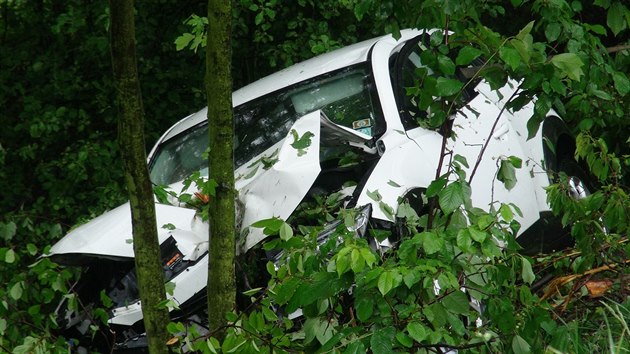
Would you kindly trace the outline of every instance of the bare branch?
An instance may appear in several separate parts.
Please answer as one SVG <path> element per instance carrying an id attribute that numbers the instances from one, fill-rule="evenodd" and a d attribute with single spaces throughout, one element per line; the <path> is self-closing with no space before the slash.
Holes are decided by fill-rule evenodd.
<path id="1" fill-rule="evenodd" d="M 630 44 L 625 44 L 621 45 L 618 45 L 606 48 L 607 53 L 611 54 L 614 53 L 625 50 L 629 50 L 630 48 Z"/>

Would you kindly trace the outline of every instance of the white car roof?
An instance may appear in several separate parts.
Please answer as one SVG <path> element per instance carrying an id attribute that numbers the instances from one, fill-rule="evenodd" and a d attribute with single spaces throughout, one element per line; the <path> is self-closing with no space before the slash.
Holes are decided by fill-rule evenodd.
<path id="1" fill-rule="evenodd" d="M 375 43 L 384 40 L 396 42 L 390 34 L 367 40 L 332 51 L 315 57 L 291 66 L 256 81 L 233 92 L 232 98 L 234 107 L 262 96 L 317 76 L 359 63 L 367 61 L 370 50 Z M 206 120 L 207 116 L 207 108 L 203 109 L 184 118 L 169 129 L 158 142 L 164 141 Z M 421 33 L 419 30 L 402 30 L 400 40 L 406 40 Z"/>

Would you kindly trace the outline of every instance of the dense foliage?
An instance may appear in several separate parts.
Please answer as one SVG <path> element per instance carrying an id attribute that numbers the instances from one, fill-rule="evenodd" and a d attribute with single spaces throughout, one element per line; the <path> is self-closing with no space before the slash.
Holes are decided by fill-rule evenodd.
<path id="1" fill-rule="evenodd" d="M 428 196 L 438 199 L 430 213 L 420 218 L 404 208 L 399 211 L 407 218 L 410 235 L 397 249 L 382 256 L 340 227 L 339 236 L 345 241 L 316 252 L 308 232 L 300 239 L 301 228 L 276 227 L 281 241 L 275 242 L 289 259 L 281 268 L 269 267 L 271 282 L 255 296 L 255 311 L 230 316 L 233 325 L 223 344 L 213 339 L 196 344 L 203 350 L 287 350 L 363 352 L 369 347 L 373 352 L 439 350 L 452 347 L 469 350 L 525 353 L 530 351 L 589 352 L 629 349 L 630 304 L 627 299 L 627 237 L 630 215 L 628 192 L 630 80 L 630 8 L 620 0 L 576 1 L 403 1 L 371 0 L 279 1 L 238 0 L 234 14 L 233 69 L 236 87 L 297 61 L 373 35 L 406 27 L 447 28 L 457 33 L 452 42 L 449 35 L 431 37 L 436 72 L 446 74 L 453 63 L 446 54 L 473 42 L 471 54 L 491 59 L 487 70 L 478 73 L 498 88 L 508 76 L 521 79 L 521 94 L 512 102 L 515 108 L 537 97 L 530 127 L 534 132 L 550 108 L 559 111 L 577 136 L 577 157 L 592 174 L 600 189 L 584 200 L 570 199 L 562 182 L 549 190 L 549 201 L 578 241 L 573 253 L 528 258 L 517 253 L 514 246 L 500 249 L 491 240 L 492 236 L 513 246 L 513 216 L 518 206 L 499 206 L 487 214 L 468 204 L 468 176 L 461 175 L 459 164 L 475 162 L 458 160 L 438 178 Z M 0 351 L 21 352 L 63 350 L 68 344 L 55 333 L 54 307 L 67 291 L 76 274 L 37 256 L 71 227 L 125 201 L 118 155 L 114 98 L 108 42 L 108 10 L 105 2 L 84 6 L 79 0 L 27 2 L 0 0 L 0 122 L 6 127 L 0 133 L 0 177 L 3 187 L 0 202 L 0 278 L 5 285 L 0 291 Z M 203 105 L 203 63 L 199 46 L 203 45 L 204 19 L 190 15 L 204 13 L 204 2 L 137 1 L 137 39 L 149 144 L 171 123 Z M 423 82 L 418 94 L 436 97 L 434 126 L 441 126 L 458 87 Z M 288 311 L 303 308 L 303 324 L 278 317 L 277 305 Z M 481 315 L 470 307 L 468 293 L 488 306 Z M 509 170 L 519 163 L 509 160 L 502 178 L 509 181 Z M 181 324 L 170 327 L 176 333 Z"/>

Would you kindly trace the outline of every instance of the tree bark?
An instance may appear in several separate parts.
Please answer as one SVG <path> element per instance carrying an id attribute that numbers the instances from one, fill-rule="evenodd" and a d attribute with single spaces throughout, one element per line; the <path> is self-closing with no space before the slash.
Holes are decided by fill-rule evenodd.
<path id="1" fill-rule="evenodd" d="M 231 49 L 231 0 L 208 0 L 208 30 L 206 52 L 206 83 L 208 110 L 209 138 L 210 149 L 209 160 L 210 177 L 218 184 L 215 197 L 211 197 L 209 205 L 210 231 L 209 245 L 208 304 L 209 327 L 219 339 L 223 337 L 226 322 L 225 314 L 234 308 L 236 292 L 234 274 L 235 240 L 235 227 L 233 145 L 234 132 L 232 106 Z"/>
<path id="2" fill-rule="evenodd" d="M 168 334 L 166 327 L 170 320 L 167 308 L 159 308 L 158 304 L 165 299 L 164 275 L 162 267 L 157 232 L 153 192 L 147 167 L 144 134 L 144 114 L 137 70 L 135 43 L 134 4 L 133 0 L 110 0 L 111 38 L 111 46 L 112 64 L 120 116 L 118 122 L 119 143 L 125 172 L 125 179 L 131 207 L 136 271 L 144 321 L 150 353 L 167 353 Z"/>

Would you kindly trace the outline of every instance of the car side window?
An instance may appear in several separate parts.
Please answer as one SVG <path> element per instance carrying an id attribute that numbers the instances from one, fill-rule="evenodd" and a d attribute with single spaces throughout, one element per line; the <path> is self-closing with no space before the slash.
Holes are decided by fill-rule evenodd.
<path id="1" fill-rule="evenodd" d="M 379 130 L 376 126 L 377 120 L 371 97 L 371 86 L 370 77 L 363 69 L 353 69 L 329 78 L 317 81 L 291 94 L 291 100 L 297 114 L 301 116 L 307 113 L 320 109 L 324 112 L 329 119 L 335 123 L 371 136 L 376 135 Z"/>
<path id="2" fill-rule="evenodd" d="M 152 162 L 150 166 L 150 178 L 153 183 L 160 185 L 166 185 L 183 180 L 195 171 L 200 171 L 207 167 L 207 161 L 201 157 L 208 147 L 208 134 L 207 125 L 203 124 L 190 130 L 188 134 L 182 134 L 166 142 L 161 146 L 159 154 Z"/>
<path id="3" fill-rule="evenodd" d="M 423 62 L 423 53 L 429 50 L 428 42 L 429 34 L 423 34 L 408 41 L 390 62 L 390 70 L 397 103 L 402 123 L 406 130 L 412 129 L 421 126 L 428 126 L 428 121 L 430 118 L 430 108 L 426 109 L 432 102 L 426 102 L 426 96 L 424 102 L 420 102 L 421 98 L 417 95 L 412 94 L 415 89 L 428 77 L 437 75 L 432 69 L 430 63 Z M 457 106 L 461 107 L 472 100 L 477 94 L 475 89 L 476 83 L 472 85 L 467 85 L 462 94 L 458 97 Z M 461 66 L 456 68 L 453 78 L 466 83 L 470 78 L 463 74 Z M 458 50 L 450 50 L 448 56 L 454 63 Z"/>
<path id="4" fill-rule="evenodd" d="M 286 137 L 296 120 L 309 113 L 321 109 L 328 118 L 335 123 L 374 137 L 384 132 L 385 126 L 378 102 L 372 78 L 366 64 L 361 64 L 319 76 L 262 96 L 235 107 L 234 114 L 235 133 L 234 140 L 234 160 L 236 168 L 249 162 Z M 184 179 L 195 171 L 207 172 L 207 163 L 201 157 L 207 146 L 207 124 L 200 124 L 161 144 L 151 163 L 151 179 L 156 184 L 170 184 Z"/>

